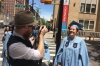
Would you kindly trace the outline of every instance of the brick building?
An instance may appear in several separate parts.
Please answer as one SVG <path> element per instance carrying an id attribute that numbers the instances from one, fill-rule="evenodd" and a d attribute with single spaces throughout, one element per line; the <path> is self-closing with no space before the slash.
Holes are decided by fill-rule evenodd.
<path id="1" fill-rule="evenodd" d="M 16 12 L 19 12 L 17 11 L 28 9 L 28 6 L 29 0 L 3 0 L 4 13 L 5 14 L 9 14 L 10 16 L 14 16 Z M 15 5 L 17 4 L 21 4 L 26 5 L 26 8 L 16 8 Z"/>
<path id="2" fill-rule="evenodd" d="M 99 14 L 100 10 L 100 7 L 99 9 L 100 4 L 100 0 L 69 0 L 69 7 L 68 20 L 68 24 L 67 25 L 72 21 L 74 20 L 78 22 L 84 26 L 84 28 L 83 26 L 84 31 L 91 31 L 96 32 L 94 31 L 99 32 L 100 30 L 100 18 L 99 20 L 100 12 Z M 53 25 L 54 27 L 54 23 L 57 29 L 58 19 L 57 21 L 58 13 L 59 5 L 54 5 L 54 9 L 53 18 L 54 20 Z"/>
<path id="3" fill-rule="evenodd" d="M 2 1 L 2 5 L 3 9 L 2 7 L 3 10 L 2 15 L 3 13 L 4 17 L 3 19 L 5 23 L 7 23 L 13 21 L 15 13 L 22 10 L 29 10 L 28 6 L 29 2 L 29 0 L 4 0 Z M 27 6 L 25 7 L 27 8 L 21 8 L 15 7 L 16 4 L 23 5 Z"/>

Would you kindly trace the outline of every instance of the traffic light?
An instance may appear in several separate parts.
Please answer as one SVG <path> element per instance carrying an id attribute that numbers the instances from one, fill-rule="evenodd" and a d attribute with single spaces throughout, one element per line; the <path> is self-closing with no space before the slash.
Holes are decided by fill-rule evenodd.
<path id="1" fill-rule="evenodd" d="M 1 3 L 3 1 L 1 0 L 0 0 Z"/>
<path id="2" fill-rule="evenodd" d="M 47 4 L 51 4 L 52 2 L 52 0 L 45 0 L 44 3 Z"/>
<path id="3" fill-rule="evenodd" d="M 51 19 L 50 22 L 51 24 L 53 21 L 53 19 Z"/>
<path id="4" fill-rule="evenodd" d="M 45 0 L 40 0 L 41 3 L 44 3 Z"/>
<path id="5" fill-rule="evenodd" d="M 39 0 L 42 2 L 40 3 L 51 4 L 52 2 L 52 0 Z"/>

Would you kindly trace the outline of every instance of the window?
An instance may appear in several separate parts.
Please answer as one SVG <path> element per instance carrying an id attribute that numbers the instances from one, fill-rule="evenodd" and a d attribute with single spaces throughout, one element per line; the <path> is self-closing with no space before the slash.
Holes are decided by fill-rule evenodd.
<path id="1" fill-rule="evenodd" d="M 89 29 L 94 29 L 94 21 L 90 21 Z"/>
<path id="2" fill-rule="evenodd" d="M 79 20 L 79 22 L 81 25 L 85 25 L 83 24 L 84 22 L 84 20 Z"/>
<path id="3" fill-rule="evenodd" d="M 85 10 L 85 5 L 86 4 L 82 3 L 81 4 L 80 12 L 84 12 Z"/>
<path id="4" fill-rule="evenodd" d="M 88 20 L 79 20 L 79 23 L 83 25 L 84 27 L 82 28 L 87 30 L 88 29 L 94 29 L 94 21 Z"/>
<path id="5" fill-rule="evenodd" d="M 96 10 L 96 2 L 97 4 L 96 0 L 81 0 L 80 11 L 82 13 L 90 13 L 95 14 Z M 83 1 L 83 2 L 82 3 L 82 1 Z"/>
<path id="6" fill-rule="evenodd" d="M 89 13 L 90 13 L 91 4 L 86 4 L 86 12 Z"/>
<path id="7" fill-rule="evenodd" d="M 95 13 L 96 9 L 96 5 L 94 4 L 92 4 L 91 9 L 91 13 Z"/>
<path id="8" fill-rule="evenodd" d="M 89 21 L 90 20 L 85 20 L 84 25 L 84 29 L 88 29 Z"/>

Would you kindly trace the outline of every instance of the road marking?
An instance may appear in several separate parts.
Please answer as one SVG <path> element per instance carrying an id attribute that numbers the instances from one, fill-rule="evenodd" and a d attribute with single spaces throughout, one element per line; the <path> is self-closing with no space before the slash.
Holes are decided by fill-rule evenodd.
<path id="1" fill-rule="evenodd" d="M 3 47 L 0 47 L 0 49 L 3 49 Z"/>
<path id="2" fill-rule="evenodd" d="M 52 44 L 57 45 L 54 43 L 48 43 L 48 45 L 54 45 Z"/>
<path id="3" fill-rule="evenodd" d="M 51 52 L 55 52 L 55 50 L 48 50 Z"/>
<path id="4" fill-rule="evenodd" d="M 50 54 L 50 56 L 55 56 L 55 54 Z"/>
<path id="5" fill-rule="evenodd" d="M 3 51 L 0 51 L 0 55 L 2 52 Z"/>
<path id="6" fill-rule="evenodd" d="M 2 59 L 4 58 L 0 58 L 0 61 L 4 60 Z"/>
<path id="7" fill-rule="evenodd" d="M 49 49 L 53 49 L 51 48 L 57 49 L 54 47 L 49 47 Z"/>
<path id="8" fill-rule="evenodd" d="M 54 44 L 49 44 L 49 46 L 57 46 Z"/>
<path id="9" fill-rule="evenodd" d="M 47 62 L 47 60 L 42 60 L 42 62 Z M 50 60 L 50 62 L 53 62 L 53 60 Z"/>
<path id="10" fill-rule="evenodd" d="M 1 45 L 3 46 L 3 44 L 0 44 Z"/>

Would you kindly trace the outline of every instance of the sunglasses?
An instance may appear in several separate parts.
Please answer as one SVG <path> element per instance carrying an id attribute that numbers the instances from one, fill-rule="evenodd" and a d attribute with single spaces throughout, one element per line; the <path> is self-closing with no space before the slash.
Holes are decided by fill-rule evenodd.
<path id="1" fill-rule="evenodd" d="M 35 26 L 31 25 L 30 25 L 27 27 L 32 27 L 32 29 L 35 29 Z"/>

